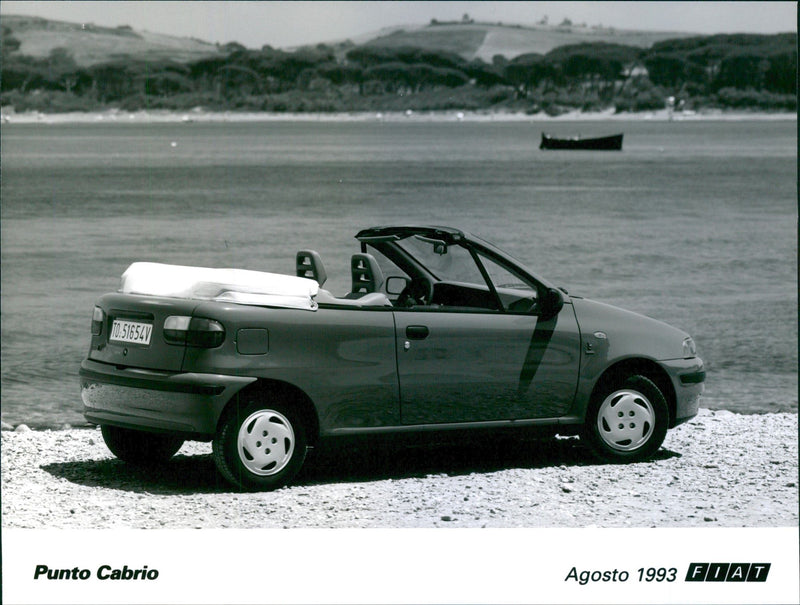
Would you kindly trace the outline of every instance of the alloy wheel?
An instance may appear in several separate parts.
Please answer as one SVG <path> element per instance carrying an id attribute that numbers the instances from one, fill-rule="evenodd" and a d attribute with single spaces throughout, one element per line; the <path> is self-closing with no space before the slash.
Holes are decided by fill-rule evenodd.
<path id="1" fill-rule="evenodd" d="M 655 426 L 655 412 L 652 404 L 645 396 L 636 390 L 628 389 L 622 389 L 614 392 L 606 397 L 600 406 L 597 416 L 597 427 L 598 433 L 607 446 L 615 450 L 626 452 L 633 451 L 647 443 L 653 433 Z"/>
<path id="2" fill-rule="evenodd" d="M 274 475 L 282 471 L 291 460 L 295 447 L 295 436 L 291 423 L 284 415 L 274 410 L 262 409 L 251 414 L 240 426 L 237 437 L 237 451 L 241 462 L 248 471 L 259 476 L 267 476 Z"/>

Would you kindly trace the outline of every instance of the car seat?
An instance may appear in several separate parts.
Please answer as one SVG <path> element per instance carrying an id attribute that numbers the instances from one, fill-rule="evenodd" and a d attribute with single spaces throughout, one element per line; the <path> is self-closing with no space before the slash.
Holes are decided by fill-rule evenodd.
<path id="1" fill-rule="evenodd" d="M 376 290 L 382 286 L 384 278 L 375 258 L 368 254 L 356 254 L 351 261 L 351 271 L 353 279 L 353 291 L 342 298 L 336 297 L 322 287 L 328 278 L 319 254 L 313 250 L 300 250 L 296 256 L 296 276 L 316 280 L 320 287 L 315 299 L 320 304 L 355 307 L 393 306 L 386 295 Z"/>
<path id="2" fill-rule="evenodd" d="M 302 250 L 297 252 L 296 259 L 296 276 L 312 279 L 316 281 L 320 287 L 324 284 L 327 279 L 327 275 L 320 256 L 315 250 Z"/>
<path id="3" fill-rule="evenodd" d="M 357 299 L 369 294 L 379 292 L 384 282 L 383 272 L 372 254 L 362 253 L 352 255 L 351 262 L 351 269 L 352 283 L 351 292 L 344 297 L 350 299 Z"/>

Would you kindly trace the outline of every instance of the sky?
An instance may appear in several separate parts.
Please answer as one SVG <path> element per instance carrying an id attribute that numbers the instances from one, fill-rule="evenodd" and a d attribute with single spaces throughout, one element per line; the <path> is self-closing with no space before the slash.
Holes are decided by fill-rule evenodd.
<path id="1" fill-rule="evenodd" d="M 477 21 L 502 22 L 506 24 L 533 25 L 547 15 L 551 25 L 569 18 L 572 22 L 618 28 L 703 33 L 769 33 L 797 31 L 797 4 L 792 1 L 768 2 L 629 2 L 538 2 L 385 1 L 381 2 L 341 1 L 254 1 L 232 2 L 200 1 L 22 1 L 0 0 L 0 21 L 3 14 L 39 16 L 49 19 L 114 27 L 126 24 L 137 30 L 194 38 L 213 43 L 238 42 L 251 49 L 268 45 L 279 48 L 356 38 L 390 26 L 425 24 L 432 20 L 460 20 L 465 13 Z"/>

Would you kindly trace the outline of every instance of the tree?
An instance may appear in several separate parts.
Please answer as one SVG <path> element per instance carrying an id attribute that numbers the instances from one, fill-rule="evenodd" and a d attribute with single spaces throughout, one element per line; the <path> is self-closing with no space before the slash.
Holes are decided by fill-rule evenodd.
<path id="1" fill-rule="evenodd" d="M 234 41 L 225 44 L 221 47 L 223 51 L 232 54 L 238 52 L 242 52 L 247 50 L 246 47 L 239 43 Z"/>
<path id="2" fill-rule="evenodd" d="M 765 75 L 765 88 L 773 92 L 797 95 L 797 85 L 798 59 L 797 52 L 786 51 L 784 52 L 775 52 L 767 57 L 769 65 Z"/>
<path id="3" fill-rule="evenodd" d="M 7 58 L 10 53 L 17 51 L 21 47 L 21 42 L 17 39 L 13 37 L 11 29 L 7 27 L 2 27 L 0 40 L 2 56 Z"/>
<path id="4" fill-rule="evenodd" d="M 396 92 L 399 86 L 411 86 L 411 76 L 406 64 L 398 62 L 392 63 L 382 63 L 368 68 L 364 70 L 363 75 L 365 81 L 375 81 L 380 82 L 384 92 Z"/>
<path id="5" fill-rule="evenodd" d="M 504 74 L 504 70 L 500 67 L 494 65 L 490 65 L 479 59 L 475 59 L 465 66 L 463 70 L 465 74 L 475 80 L 476 85 L 488 88 L 497 85 L 509 83 Z"/>
<path id="6" fill-rule="evenodd" d="M 1 89 L 4 93 L 13 90 L 17 90 L 25 94 L 29 89 L 40 87 L 44 81 L 44 73 L 39 61 L 35 60 L 30 57 L 22 56 L 13 56 L 3 59 L 2 70 L 2 78 L 0 78 Z"/>
<path id="7" fill-rule="evenodd" d="M 555 78 L 555 71 L 552 65 L 543 55 L 536 53 L 528 53 L 515 58 L 506 65 L 504 73 L 505 79 L 515 86 L 522 96 L 527 96 L 529 92 L 535 88 L 541 83 L 552 83 Z"/>
<path id="8" fill-rule="evenodd" d="M 643 60 L 650 79 L 654 84 L 669 87 L 679 87 L 687 80 L 687 61 L 677 53 L 662 53 L 650 55 Z"/>
<path id="9" fill-rule="evenodd" d="M 719 72 L 713 83 L 714 90 L 729 87 L 743 89 L 748 88 L 761 89 L 765 88 L 766 74 L 770 65 L 763 55 L 746 51 L 726 57 L 720 61 Z"/>
<path id="10" fill-rule="evenodd" d="M 356 84 L 362 81 L 363 75 L 363 69 L 358 66 L 352 65 L 345 65 L 333 62 L 320 65 L 316 70 L 320 76 L 329 80 L 335 85 Z"/>
<path id="11" fill-rule="evenodd" d="M 262 79 L 256 71 L 246 66 L 234 64 L 228 64 L 219 69 L 214 80 L 218 82 L 222 92 L 225 96 L 230 97 L 237 94 L 248 95 L 261 92 Z"/>
<path id="12" fill-rule="evenodd" d="M 685 82 L 701 88 L 717 90 L 725 87 L 767 89 L 789 93 L 796 92 L 795 78 L 797 58 L 797 35 L 793 33 L 772 35 L 750 34 L 723 34 L 662 41 L 653 45 L 646 61 L 658 56 L 668 56 L 685 61 L 684 72 Z"/>
<path id="13" fill-rule="evenodd" d="M 69 94 L 77 82 L 77 75 L 78 67 L 71 54 L 66 48 L 58 47 L 51 50 L 46 61 L 46 71 L 48 80 L 53 83 L 56 87 L 62 88 Z"/>
<path id="14" fill-rule="evenodd" d="M 638 62 L 642 52 L 640 48 L 610 43 L 600 42 L 562 46 L 551 51 L 544 57 L 555 75 L 556 82 L 561 85 L 588 87 L 596 97 L 603 98 L 607 103 L 613 96 L 617 82 L 628 77 L 627 67 Z"/>
<path id="15" fill-rule="evenodd" d="M 135 62 L 124 60 L 118 60 L 95 65 L 85 69 L 86 76 L 91 80 L 91 89 L 101 102 L 117 101 L 133 95 L 139 94 L 143 95 L 145 91 L 145 77 L 149 68 L 148 64 L 141 62 Z"/>

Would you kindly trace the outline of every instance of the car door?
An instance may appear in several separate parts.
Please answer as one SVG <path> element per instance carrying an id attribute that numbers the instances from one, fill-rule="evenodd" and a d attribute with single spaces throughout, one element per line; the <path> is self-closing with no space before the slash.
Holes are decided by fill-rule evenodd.
<path id="1" fill-rule="evenodd" d="M 479 283 L 477 278 L 467 282 L 436 283 L 433 304 L 395 309 L 396 340 L 402 423 L 407 425 L 545 418 L 562 416 L 570 409 L 576 389 L 580 356 L 580 335 L 572 304 L 566 304 L 556 316 L 541 320 L 537 312 L 534 286 L 517 283 L 521 279 L 489 259 L 481 258 L 481 274 L 492 281 L 493 288 Z M 447 266 L 458 266 L 461 279 L 468 277 L 464 269 L 471 257 L 460 263 L 449 258 Z M 502 302 L 496 306 L 491 303 L 491 288 Z M 450 253 L 459 253 L 455 246 Z"/>
<path id="2" fill-rule="evenodd" d="M 556 317 L 543 321 L 532 315 L 471 312 L 427 311 L 395 311 L 397 357 L 401 399 L 401 416 L 403 424 L 445 423 L 557 417 L 566 413 L 572 404 L 576 388 L 579 357 L 579 333 L 572 306 L 567 304 Z"/>

